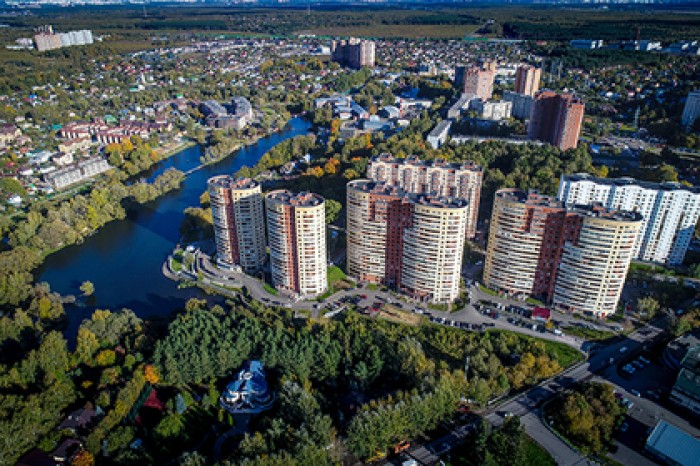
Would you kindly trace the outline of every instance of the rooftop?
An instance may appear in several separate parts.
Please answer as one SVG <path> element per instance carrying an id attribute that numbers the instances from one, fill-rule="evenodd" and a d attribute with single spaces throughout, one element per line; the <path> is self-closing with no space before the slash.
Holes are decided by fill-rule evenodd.
<path id="1" fill-rule="evenodd" d="M 347 186 L 348 188 L 375 194 L 394 197 L 410 203 L 439 208 L 464 208 L 468 204 L 466 200 L 449 197 L 436 196 L 432 195 L 407 193 L 401 188 L 387 184 L 384 182 L 364 179 L 350 181 Z"/>
<path id="2" fill-rule="evenodd" d="M 656 426 L 647 440 L 646 445 L 647 449 L 673 464 L 685 466 L 700 466 L 700 440 L 696 439 L 689 434 L 670 424 L 662 420 Z"/>
<path id="3" fill-rule="evenodd" d="M 615 178 L 598 178 L 586 173 L 577 173 L 563 176 L 563 180 L 575 182 L 588 181 L 598 184 L 617 186 L 637 186 L 648 189 L 672 191 L 675 190 L 683 190 L 691 192 L 695 194 L 700 194 L 700 187 L 690 187 L 674 182 L 665 182 L 661 183 L 637 180 L 629 177 Z"/>
<path id="4" fill-rule="evenodd" d="M 527 206 L 550 208 L 577 214 L 584 216 L 605 219 L 621 221 L 642 221 L 642 215 L 636 212 L 623 211 L 611 209 L 604 207 L 600 204 L 584 205 L 575 205 L 565 206 L 563 202 L 552 196 L 543 195 L 533 189 L 527 192 L 516 188 L 506 188 L 496 191 L 496 197 L 515 203 L 521 203 Z"/>
<path id="5" fill-rule="evenodd" d="M 208 184 L 224 188 L 241 190 L 258 188 L 259 184 L 258 182 L 250 178 L 234 178 L 228 175 L 220 175 L 211 178 L 208 180 Z"/>
<path id="6" fill-rule="evenodd" d="M 290 206 L 299 207 L 310 207 L 317 206 L 324 203 L 324 198 L 318 194 L 305 192 L 293 193 L 287 190 L 276 190 L 278 191 L 273 191 L 267 194 L 266 198 L 276 200 Z"/>
<path id="7" fill-rule="evenodd" d="M 481 171 L 484 169 L 472 161 L 465 161 L 460 163 L 448 162 L 444 159 L 422 160 L 415 156 L 410 156 L 406 158 L 397 158 L 388 153 L 384 153 L 371 159 L 371 162 L 377 162 L 392 163 L 398 165 L 410 165 L 427 168 L 430 167 L 436 167 L 453 169 L 458 170 L 464 170 Z"/>

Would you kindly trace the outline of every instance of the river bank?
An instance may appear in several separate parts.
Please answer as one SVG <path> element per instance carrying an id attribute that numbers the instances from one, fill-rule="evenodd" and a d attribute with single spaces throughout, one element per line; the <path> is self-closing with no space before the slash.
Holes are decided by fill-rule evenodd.
<path id="1" fill-rule="evenodd" d="M 204 294 L 196 289 L 178 289 L 177 284 L 162 275 L 162 264 L 180 238 L 179 228 L 185 207 L 199 204 L 199 197 L 206 188 L 206 181 L 214 175 L 235 173 L 244 166 L 253 166 L 267 151 L 284 140 L 307 133 L 312 124 L 300 118 L 293 118 L 283 131 L 274 133 L 234 152 L 231 156 L 193 172 L 185 178 L 179 188 L 141 206 L 128 214 L 124 220 L 110 222 L 79 245 L 70 246 L 47 257 L 35 274 L 37 281 L 49 283 L 52 290 L 64 295 L 77 294 L 81 283 L 87 279 L 95 285 L 94 301 L 84 308 L 66 306 L 69 323 L 66 334 L 74 333 L 82 319 L 89 317 L 95 308 L 110 309 L 130 308 L 142 318 L 167 317 L 172 310 L 181 307 L 188 298 Z M 153 179 L 171 167 L 186 172 L 201 164 L 202 146 L 192 146 L 159 163 L 148 176 Z"/>

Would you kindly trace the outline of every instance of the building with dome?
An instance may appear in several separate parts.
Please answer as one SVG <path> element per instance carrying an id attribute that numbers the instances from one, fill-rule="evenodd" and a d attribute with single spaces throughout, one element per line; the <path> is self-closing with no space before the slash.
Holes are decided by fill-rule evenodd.
<path id="1" fill-rule="evenodd" d="M 274 395 L 269 389 L 265 376 L 263 365 L 260 361 L 254 360 L 245 363 L 242 369 L 234 380 L 229 383 L 219 399 L 220 406 L 234 415 L 243 413 L 252 414 L 256 414 L 270 409 L 274 401 Z"/>

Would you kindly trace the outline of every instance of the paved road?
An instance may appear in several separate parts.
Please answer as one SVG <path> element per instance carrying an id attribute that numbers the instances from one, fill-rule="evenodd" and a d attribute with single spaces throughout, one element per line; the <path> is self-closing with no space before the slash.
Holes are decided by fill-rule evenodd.
<path id="1" fill-rule="evenodd" d="M 400 305 L 403 310 L 414 313 L 418 310 L 425 310 L 425 304 L 409 300 L 404 296 L 379 290 L 355 289 L 339 291 L 322 302 L 298 300 L 282 295 L 275 295 L 268 292 L 257 278 L 241 273 L 221 269 L 212 264 L 208 255 L 195 251 L 194 274 L 201 273 L 207 285 L 223 285 L 229 288 L 246 288 L 253 299 L 269 304 L 296 310 L 310 311 L 313 317 L 317 317 L 345 298 L 350 297 L 367 296 L 358 302 L 358 307 L 370 307 L 373 303 L 382 302 Z M 541 332 L 507 322 L 505 318 L 494 319 L 478 312 L 472 304 L 482 299 L 507 304 L 524 303 L 491 296 L 483 293 L 473 284 L 469 288 L 470 302 L 463 309 L 453 312 L 427 310 L 426 314 L 442 319 L 447 326 L 453 321 L 457 323 L 484 324 L 537 337 L 565 343 L 578 349 L 582 347 L 584 340 L 566 335 L 555 335 L 549 332 Z M 592 327 L 591 323 L 568 316 L 562 316 L 560 320 Z M 219 286 L 218 289 L 224 293 L 232 295 L 236 293 L 226 289 Z"/>

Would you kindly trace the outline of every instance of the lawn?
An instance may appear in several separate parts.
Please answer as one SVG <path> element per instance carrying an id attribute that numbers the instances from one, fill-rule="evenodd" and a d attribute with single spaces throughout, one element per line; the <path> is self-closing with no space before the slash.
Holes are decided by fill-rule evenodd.
<path id="1" fill-rule="evenodd" d="M 278 295 L 278 289 L 277 291 L 274 287 L 267 283 L 263 283 L 263 286 L 264 290 L 273 295 Z"/>
<path id="2" fill-rule="evenodd" d="M 338 266 L 332 266 L 327 268 L 327 281 L 329 289 L 333 288 L 333 285 L 338 281 L 342 280 L 346 278 L 346 274 Z"/>
<path id="3" fill-rule="evenodd" d="M 530 466 L 556 466 L 556 462 L 546 450 L 528 436 L 525 436 L 523 451 L 523 464 Z"/>
<path id="4" fill-rule="evenodd" d="M 498 293 L 495 291 L 488 288 L 483 285 L 479 285 L 479 290 L 484 293 L 493 296 L 498 296 Z"/>
<path id="5" fill-rule="evenodd" d="M 583 355 L 578 350 L 563 343 L 530 336 L 506 330 L 493 329 L 486 332 L 491 333 L 499 332 L 508 333 L 516 333 L 521 338 L 530 339 L 534 339 L 543 343 L 551 357 L 557 361 L 563 369 L 583 360 Z"/>
<path id="6" fill-rule="evenodd" d="M 563 327 L 562 330 L 566 334 L 593 341 L 601 341 L 609 339 L 615 337 L 615 333 L 601 330 L 578 327 L 570 326 L 572 327 Z"/>

